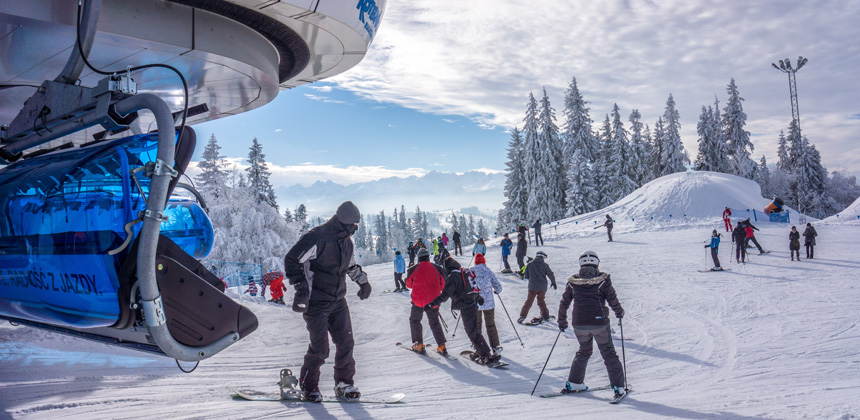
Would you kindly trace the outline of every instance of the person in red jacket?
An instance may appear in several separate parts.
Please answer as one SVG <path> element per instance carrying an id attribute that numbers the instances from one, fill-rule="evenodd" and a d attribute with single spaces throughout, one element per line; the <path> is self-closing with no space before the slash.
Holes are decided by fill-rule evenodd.
<path id="1" fill-rule="evenodd" d="M 282 274 L 270 282 L 270 287 L 272 298 L 271 302 L 281 304 L 285 304 L 283 300 L 284 292 L 287 289 L 283 283 L 284 277 Z"/>
<path id="2" fill-rule="evenodd" d="M 730 219 L 732 213 L 728 206 L 726 206 L 722 214 L 725 226 L 727 232 L 731 232 L 733 230 Z"/>
<path id="3" fill-rule="evenodd" d="M 441 294 L 445 286 L 446 273 L 442 267 L 429 261 L 429 251 L 423 248 L 418 251 L 418 263 L 408 269 L 406 284 L 407 288 L 411 289 L 411 297 L 412 305 L 409 319 L 413 345 L 412 349 L 417 352 L 426 354 L 423 342 L 423 333 L 421 321 L 425 312 L 427 313 L 428 322 L 437 344 L 437 351 L 444 354 L 446 350 L 446 338 L 442 330 L 442 326 L 439 320 L 439 303 L 433 303 Z"/>

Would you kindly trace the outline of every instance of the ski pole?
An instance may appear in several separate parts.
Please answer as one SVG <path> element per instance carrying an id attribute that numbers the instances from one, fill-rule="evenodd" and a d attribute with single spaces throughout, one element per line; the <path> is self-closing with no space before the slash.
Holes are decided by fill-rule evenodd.
<path id="1" fill-rule="evenodd" d="M 541 378 L 546 366 L 547 365 L 553 351 L 562 332 L 563 331 L 559 331 L 559 332 L 551 349 L 551 350 L 543 367 L 540 374 L 532 391 L 531 393 L 532 397 Z M 623 340 L 622 343 L 623 345 Z"/>
<path id="2" fill-rule="evenodd" d="M 511 323 L 512 327 L 514 330 L 517 337 L 520 342 L 522 347 L 524 347 L 524 344 L 519 335 L 511 318 L 499 294 L 497 293 L 496 295 L 499 299 L 500 303 L 501 303 L 504 310 Z"/>
<path id="3" fill-rule="evenodd" d="M 440 321 L 444 328 L 447 334 L 448 330 L 447 323 L 445 322 L 444 317 L 443 318 L 440 312 L 438 315 Z"/>
<path id="4" fill-rule="evenodd" d="M 460 319 L 458 316 L 454 331 L 451 338 L 456 337 L 456 331 L 460 321 Z"/>
<path id="5" fill-rule="evenodd" d="M 623 367 L 625 386 L 625 393 L 629 389 L 628 387 L 626 371 L 626 359 L 625 350 L 623 328 L 622 319 L 618 318 L 620 330 L 622 347 L 622 353 Z"/>

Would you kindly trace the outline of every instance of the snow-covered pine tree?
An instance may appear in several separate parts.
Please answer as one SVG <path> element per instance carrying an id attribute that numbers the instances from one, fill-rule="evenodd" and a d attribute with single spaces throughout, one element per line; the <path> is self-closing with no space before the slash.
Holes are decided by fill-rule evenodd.
<path id="1" fill-rule="evenodd" d="M 564 144 L 563 151 L 563 161 L 565 170 L 569 169 L 573 155 L 576 150 L 582 150 L 580 156 L 590 162 L 593 157 L 595 141 L 592 138 L 592 120 L 589 115 L 588 102 L 584 100 L 577 86 L 576 78 L 573 78 L 569 85 L 564 98 L 564 109 L 563 113 L 564 119 L 561 135 Z"/>
<path id="2" fill-rule="evenodd" d="M 539 127 L 539 142 L 543 155 L 540 163 L 539 176 L 544 178 L 543 185 L 546 185 L 546 198 L 544 210 L 536 217 L 531 220 L 535 220 L 539 217 L 546 221 L 559 220 L 564 217 L 565 209 L 564 185 L 566 181 L 563 175 L 563 145 L 556 122 L 555 111 L 552 107 L 544 87 L 538 119 Z"/>
<path id="3" fill-rule="evenodd" d="M 467 236 L 471 239 L 467 242 L 472 243 L 476 242 L 476 234 L 477 236 L 476 228 L 474 220 L 474 216 L 470 213 L 468 221 Z"/>
<path id="4" fill-rule="evenodd" d="M 642 140 L 644 148 L 644 151 L 641 157 L 643 164 L 642 171 L 643 171 L 641 184 L 643 185 L 654 179 L 655 171 L 654 172 L 655 162 L 653 152 L 655 146 L 650 127 L 647 123 L 643 131 Z"/>
<path id="5" fill-rule="evenodd" d="M 785 135 L 783 130 L 780 130 L 778 141 L 778 145 L 777 156 L 778 156 L 777 167 L 778 168 L 784 171 L 790 171 L 790 166 L 789 149 L 787 143 L 787 139 Z"/>
<path id="6" fill-rule="evenodd" d="M 515 127 L 511 132 L 511 137 L 508 144 L 507 160 L 506 165 L 507 169 L 504 193 L 506 200 L 504 204 L 504 211 L 500 218 L 501 226 L 505 226 L 505 230 L 510 226 L 514 226 L 520 221 L 525 220 L 527 207 L 528 195 L 528 191 L 526 185 L 524 163 L 524 146 L 521 132 Z"/>
<path id="7" fill-rule="evenodd" d="M 796 173 L 803 154 L 806 150 L 800 130 L 799 126 L 796 123 L 796 121 L 792 121 L 789 126 L 789 131 L 787 139 L 788 145 L 788 162 L 787 169 L 789 173 Z"/>
<path id="8" fill-rule="evenodd" d="M 721 168 L 722 154 L 723 150 L 718 136 L 719 126 L 714 126 L 713 108 L 709 106 L 706 108 L 703 104 L 697 127 L 698 141 L 699 147 L 698 154 L 694 166 L 696 170 L 719 172 Z"/>
<path id="9" fill-rule="evenodd" d="M 792 193 L 792 198 L 797 210 L 803 213 L 809 214 L 814 212 L 814 206 L 816 199 L 816 193 L 813 164 L 809 151 L 809 146 L 806 137 L 801 137 L 801 146 L 798 154 L 794 172 L 795 178 L 795 184 Z"/>
<path id="10" fill-rule="evenodd" d="M 224 157 L 220 153 L 221 148 L 218 144 L 214 132 L 207 143 L 202 154 L 202 160 L 197 164 L 200 171 L 196 178 L 200 191 L 208 191 L 214 197 L 218 197 L 222 194 L 225 187 L 228 175 L 227 170 L 228 163 Z"/>
<path id="11" fill-rule="evenodd" d="M 714 171 L 724 173 L 732 173 L 731 168 L 731 159 L 729 146 L 727 138 L 722 128 L 722 120 L 718 98 L 715 94 L 713 113 L 713 120 L 712 124 L 714 137 Z"/>
<path id="12" fill-rule="evenodd" d="M 489 235 L 488 234 L 488 230 L 484 223 L 482 218 L 478 220 L 477 231 L 477 235 L 485 240 L 488 239 Z"/>
<path id="13" fill-rule="evenodd" d="M 768 168 L 766 159 L 763 154 L 759 163 L 755 178 L 754 180 L 759 184 L 761 188 L 761 192 L 763 197 L 771 197 L 773 192 L 770 187 L 770 173 Z"/>
<path id="14" fill-rule="evenodd" d="M 546 178 L 541 172 L 544 155 L 540 141 L 538 114 L 538 105 L 532 93 L 530 93 L 524 123 L 524 161 L 525 183 L 528 196 L 526 210 L 526 220 L 542 217 L 549 197 L 549 186 L 545 184 Z"/>
<path id="15" fill-rule="evenodd" d="M 596 136 L 599 140 L 600 147 L 595 157 L 594 163 L 592 164 L 593 178 L 596 196 L 597 209 L 605 208 L 614 202 L 611 193 L 609 181 L 609 169 L 611 154 L 611 144 L 612 134 L 610 116 L 606 114 L 602 129 Z"/>
<path id="16" fill-rule="evenodd" d="M 740 97 L 738 89 L 733 78 L 727 87 L 729 98 L 722 117 L 722 130 L 729 148 L 729 153 L 731 157 L 731 173 L 751 180 L 756 166 L 750 157 L 751 154 L 754 150 L 754 146 L 750 140 L 750 133 L 744 130 L 747 117 L 743 110 L 742 103 L 744 99 Z"/>
<path id="17" fill-rule="evenodd" d="M 689 159 L 681 141 L 680 134 L 681 127 L 679 114 L 675 107 L 675 102 L 671 93 L 667 100 L 665 110 L 663 116 L 663 146 L 664 154 L 663 158 L 664 164 L 662 175 L 686 171 L 686 165 L 690 163 Z"/>
<path id="18" fill-rule="evenodd" d="M 583 150 L 579 149 L 574 152 L 571 166 L 566 175 L 568 188 L 566 195 L 568 199 L 568 207 L 566 216 L 569 217 L 587 213 L 598 209 L 597 196 L 592 178 L 591 173 L 587 159 L 582 157 Z"/>
<path id="19" fill-rule="evenodd" d="M 655 127 L 652 138 L 651 156 L 652 180 L 660 177 L 663 175 L 665 166 L 664 127 L 662 118 L 658 118 L 655 123 Z"/>
<path id="20" fill-rule="evenodd" d="M 294 218 L 289 208 L 286 208 L 284 212 L 284 218 L 287 223 L 291 223 L 294 222 Z"/>
<path id="21" fill-rule="evenodd" d="M 383 210 L 374 218 L 374 229 L 376 232 L 376 239 L 375 248 L 378 255 L 383 256 L 382 254 L 388 252 L 389 248 L 389 235 L 388 233 L 386 217 Z"/>
<path id="22" fill-rule="evenodd" d="M 631 164 L 631 155 L 627 132 L 623 126 L 618 105 L 614 103 L 611 119 L 612 117 L 610 148 L 610 155 L 607 170 L 607 178 L 609 194 L 613 203 L 619 199 L 626 196 L 636 189 L 636 184 L 631 175 L 633 171 L 629 165 Z"/>
<path id="23" fill-rule="evenodd" d="M 265 159 L 265 155 L 262 150 L 262 146 L 255 137 L 250 148 L 248 157 L 249 167 L 245 169 L 247 176 L 248 186 L 258 203 L 265 202 L 278 210 L 274 189 L 270 182 L 270 173 Z"/>
<path id="24" fill-rule="evenodd" d="M 300 234 L 304 234 L 309 229 L 309 225 L 307 219 L 307 210 L 305 204 L 301 204 L 296 207 L 294 214 L 294 220 L 299 224 L 299 228 Z"/>
<path id="25" fill-rule="evenodd" d="M 628 117 L 631 124 L 630 137 L 630 154 L 629 165 L 631 177 L 637 188 L 644 185 L 646 176 L 645 174 L 647 166 L 646 164 L 647 160 L 646 156 L 647 151 L 643 136 L 643 125 L 640 112 L 635 108 Z"/>

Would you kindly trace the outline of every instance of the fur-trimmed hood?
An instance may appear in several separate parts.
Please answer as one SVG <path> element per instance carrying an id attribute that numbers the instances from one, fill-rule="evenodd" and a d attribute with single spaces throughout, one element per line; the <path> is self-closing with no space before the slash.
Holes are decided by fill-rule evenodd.
<path id="1" fill-rule="evenodd" d="M 607 273 L 601 273 L 594 277 L 580 277 L 580 274 L 575 274 L 569 277 L 568 283 L 575 286 L 583 286 L 600 284 L 602 282 L 610 278 L 610 275 Z"/>

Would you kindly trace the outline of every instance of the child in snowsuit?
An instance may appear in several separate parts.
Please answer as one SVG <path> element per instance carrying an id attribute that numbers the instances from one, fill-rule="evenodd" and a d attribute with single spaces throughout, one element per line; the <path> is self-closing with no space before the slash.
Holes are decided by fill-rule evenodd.
<path id="1" fill-rule="evenodd" d="M 745 245 L 746 233 L 742 222 L 738 222 L 735 227 L 732 233 L 732 238 L 735 243 L 736 251 L 736 262 L 741 263 L 745 263 L 746 252 Z"/>
<path id="2" fill-rule="evenodd" d="M 610 274 L 598 271 L 599 259 L 594 251 L 586 251 L 579 259 L 580 271 L 569 278 L 558 311 L 558 328 L 563 332 L 570 326 L 567 319 L 568 309 L 573 302 L 571 323 L 580 346 L 572 364 L 565 390 L 571 392 L 585 390 L 584 379 L 588 361 L 593 351 L 592 341 L 596 341 L 608 373 L 611 385 L 615 391 L 616 396 L 621 396 L 626 391 L 623 367 L 614 349 L 609 322 L 609 310 L 606 306 L 607 302 L 619 320 L 623 317 L 624 311 L 617 297 L 616 292 L 611 283 Z"/>
<path id="3" fill-rule="evenodd" d="M 815 237 L 817 236 L 816 230 L 812 227 L 811 223 L 807 223 L 807 226 L 803 234 L 805 239 L 804 244 L 806 249 L 807 259 L 813 259 L 814 253 L 814 247 L 816 243 Z"/>
<path id="4" fill-rule="evenodd" d="M 491 349 L 493 355 L 500 355 L 501 351 L 499 336 L 494 317 L 494 292 L 497 294 L 502 292 L 502 286 L 490 268 L 486 267 L 486 260 L 482 254 L 475 255 L 475 265 L 471 270 L 475 275 L 475 284 L 480 291 L 480 295 L 484 302 L 478 306 L 477 329 L 481 331 L 482 317 L 486 325 L 487 335 Z"/>
<path id="5" fill-rule="evenodd" d="M 761 254 L 765 253 L 760 245 L 756 239 L 754 235 L 754 230 L 760 230 L 753 226 L 750 222 L 748 218 L 743 222 L 746 235 L 745 244 L 746 248 L 751 240 L 754 243 Z"/>
<path id="6" fill-rule="evenodd" d="M 417 352 L 426 353 L 423 342 L 423 331 L 421 322 L 424 313 L 427 313 L 428 322 L 437 344 L 437 352 L 446 353 L 446 340 L 439 318 L 439 303 L 434 301 L 438 298 L 445 286 L 445 278 L 446 274 L 443 268 L 429 261 L 429 250 L 421 249 L 418 253 L 418 264 L 408 268 L 406 286 L 411 289 L 411 297 L 412 305 L 409 319 L 413 345 L 412 349 Z"/>
<path id="7" fill-rule="evenodd" d="M 485 303 L 474 283 L 474 274 L 467 269 L 462 267 L 453 257 L 445 258 L 445 268 L 448 272 L 444 289 L 431 305 L 438 305 L 452 298 L 452 308 L 460 311 L 460 316 L 465 330 L 476 350 L 473 355 L 473 360 L 481 364 L 496 362 L 501 358 L 497 355 L 494 356 L 482 334 L 477 322 L 479 305 Z"/>
<path id="8" fill-rule="evenodd" d="M 796 253 L 797 261 L 800 261 L 799 255 L 800 243 L 799 239 L 800 237 L 800 232 L 796 230 L 796 226 L 792 226 L 791 231 L 789 235 L 789 244 L 791 259 L 794 262 Z"/>
<path id="9" fill-rule="evenodd" d="M 244 293 L 250 294 L 250 295 L 254 297 L 258 294 L 258 289 L 255 280 L 249 276 L 249 281 L 248 288 Z"/>
<path id="10" fill-rule="evenodd" d="M 405 261 L 400 251 L 396 251 L 395 254 L 394 266 L 395 270 L 394 274 L 395 282 L 395 292 L 399 292 L 407 290 L 405 283 L 402 278 L 403 274 L 406 270 L 406 266 Z"/>
<path id="11" fill-rule="evenodd" d="M 512 273 L 508 260 L 508 258 L 511 253 L 511 249 L 513 245 L 512 241 L 510 239 L 508 234 L 506 233 L 503 240 L 499 243 L 502 249 L 501 252 L 504 265 L 504 270 L 503 268 L 502 273 Z"/>
<path id="12" fill-rule="evenodd" d="M 283 283 L 284 277 L 282 275 L 271 281 L 270 287 L 272 298 L 269 302 L 281 304 L 285 304 L 283 300 L 284 292 L 287 289 Z"/>
<path id="13" fill-rule="evenodd" d="M 545 262 L 546 254 L 544 251 L 538 251 L 535 258 L 527 265 L 524 278 L 528 280 L 528 293 L 527 298 L 521 310 L 518 322 L 523 323 L 536 297 L 541 316 L 533 319 L 531 323 L 539 323 L 551 320 L 549 310 L 546 304 L 545 299 L 547 288 L 548 278 L 553 289 L 558 289 L 553 272 Z"/>
<path id="14" fill-rule="evenodd" d="M 718 257 L 718 252 L 720 241 L 720 235 L 715 228 L 712 233 L 710 244 L 706 245 L 705 244 L 705 248 L 711 248 L 711 255 L 714 263 L 714 267 L 710 270 L 714 271 L 718 271 L 722 270 Z"/>

